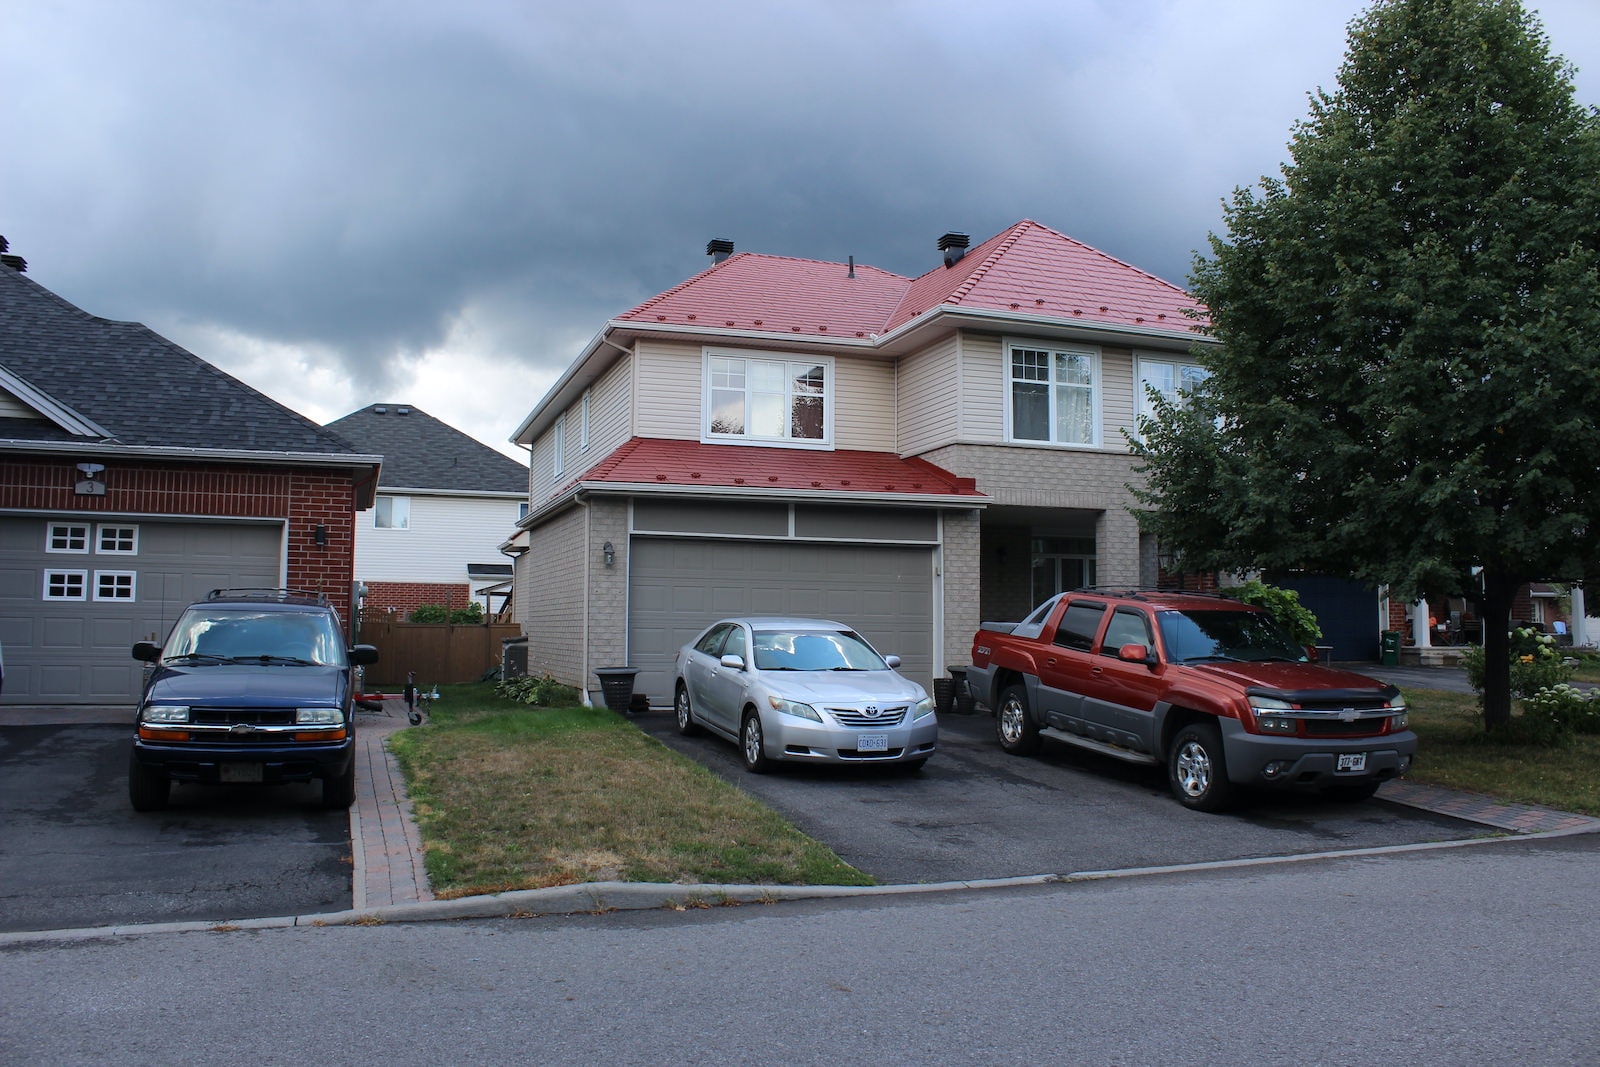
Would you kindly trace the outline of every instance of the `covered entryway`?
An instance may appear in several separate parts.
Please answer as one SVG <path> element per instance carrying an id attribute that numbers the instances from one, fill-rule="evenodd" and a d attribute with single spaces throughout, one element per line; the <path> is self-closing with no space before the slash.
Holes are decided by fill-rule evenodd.
<path id="1" fill-rule="evenodd" d="M 677 650 L 718 618 L 743 615 L 787 615 L 833 619 L 852 626 L 883 653 L 901 656 L 903 673 L 931 690 L 934 665 L 935 574 L 933 548 L 925 546 L 805 543 L 633 537 L 629 563 L 629 664 L 640 669 L 634 691 L 647 694 L 655 706 L 671 702 L 673 661 Z"/>
<path id="2" fill-rule="evenodd" d="M 4 703 L 132 704 L 137 698 L 142 666 L 130 656 L 132 643 L 143 639 L 163 640 L 181 608 L 216 587 L 281 587 L 285 568 L 282 523 L 175 521 L 76 515 L 70 517 L 0 516 L 0 636 L 5 662 Z"/>

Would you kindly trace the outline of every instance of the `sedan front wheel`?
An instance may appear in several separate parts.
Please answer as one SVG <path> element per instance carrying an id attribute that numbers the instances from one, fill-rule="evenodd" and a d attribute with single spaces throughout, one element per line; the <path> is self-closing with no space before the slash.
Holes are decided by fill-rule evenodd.
<path id="1" fill-rule="evenodd" d="M 677 728 L 680 734 L 687 735 L 693 735 L 701 732 L 695 720 L 690 696 L 685 684 L 681 682 L 677 686 L 674 704 Z"/>
<path id="2" fill-rule="evenodd" d="M 741 745 L 746 769 L 753 773 L 765 773 L 771 769 L 771 762 L 764 753 L 764 732 L 759 713 L 753 710 L 746 712 L 741 731 Z"/>

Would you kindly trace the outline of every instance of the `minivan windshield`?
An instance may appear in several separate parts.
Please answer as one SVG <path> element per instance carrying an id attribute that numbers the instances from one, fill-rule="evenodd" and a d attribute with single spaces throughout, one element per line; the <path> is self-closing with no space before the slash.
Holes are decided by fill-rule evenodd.
<path id="1" fill-rule="evenodd" d="M 1175 662 L 1192 662 L 1210 660 L 1308 662 L 1307 651 L 1296 643 L 1271 616 L 1263 612 L 1232 610 L 1168 610 L 1158 612 L 1159 626 L 1168 656 Z"/>
<path id="2" fill-rule="evenodd" d="M 344 667 L 347 661 L 343 637 L 330 613 L 229 608 L 209 606 L 189 608 L 176 624 L 162 655 L 165 662 L 262 662 Z"/>

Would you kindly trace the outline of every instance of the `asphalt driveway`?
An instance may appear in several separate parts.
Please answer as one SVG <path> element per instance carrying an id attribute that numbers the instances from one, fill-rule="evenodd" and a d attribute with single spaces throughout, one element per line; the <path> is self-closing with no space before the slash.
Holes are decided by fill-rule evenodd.
<path id="1" fill-rule="evenodd" d="M 128 923 L 273 916 L 340 910 L 351 906 L 349 822 L 347 812 L 322 810 L 316 785 L 295 785 L 259 790 L 176 786 L 166 812 L 138 814 L 128 806 L 126 779 L 129 725 L 77 724 L 0 726 L 0 931 L 59 929 Z"/>
<path id="2" fill-rule="evenodd" d="M 671 712 L 653 712 L 633 717 L 640 728 L 777 809 L 808 834 L 834 849 L 844 860 L 883 883 L 919 883 L 1185 864 L 1470 838 L 1490 832 L 1483 826 L 1378 800 L 1337 804 L 1315 797 L 1260 795 L 1235 814 L 1211 815 L 1186 810 L 1170 797 L 1162 771 L 1128 764 L 1049 742 L 1037 757 L 1007 756 L 992 737 L 993 719 L 985 713 L 941 716 L 940 750 L 920 774 L 884 768 L 780 765 L 775 773 L 757 776 L 746 772 L 734 745 L 708 735 L 680 737 Z"/>

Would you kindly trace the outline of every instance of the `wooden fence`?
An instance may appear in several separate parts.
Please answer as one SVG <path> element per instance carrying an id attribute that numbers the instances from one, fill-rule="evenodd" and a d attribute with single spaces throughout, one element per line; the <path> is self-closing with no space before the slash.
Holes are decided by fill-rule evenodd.
<path id="1" fill-rule="evenodd" d="M 478 681 L 490 668 L 499 667 L 503 640 L 520 636 L 520 627 L 514 624 L 490 624 L 468 625 L 395 622 L 385 614 L 375 618 L 362 618 L 358 641 L 378 647 L 379 661 L 365 668 L 365 684 L 368 689 L 406 684 L 408 673 L 414 672 L 417 684 L 426 686 Z"/>

